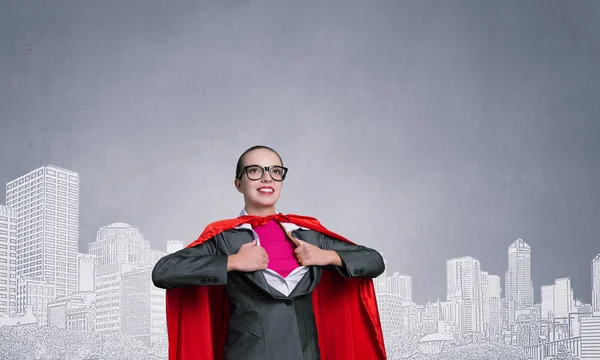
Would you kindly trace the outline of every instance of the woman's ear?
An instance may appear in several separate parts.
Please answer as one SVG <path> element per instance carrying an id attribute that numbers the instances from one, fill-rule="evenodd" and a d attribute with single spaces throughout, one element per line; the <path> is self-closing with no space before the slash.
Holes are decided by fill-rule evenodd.
<path id="1" fill-rule="evenodd" d="M 238 191 L 239 192 L 241 193 L 242 192 L 241 187 L 241 181 L 239 179 L 235 179 L 234 181 L 234 185 Z"/>

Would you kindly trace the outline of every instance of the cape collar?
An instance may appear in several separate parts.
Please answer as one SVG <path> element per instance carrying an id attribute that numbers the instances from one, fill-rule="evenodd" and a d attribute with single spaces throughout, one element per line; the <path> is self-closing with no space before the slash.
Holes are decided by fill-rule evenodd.
<path id="1" fill-rule="evenodd" d="M 290 232 L 301 229 L 302 230 L 310 230 L 310 229 L 296 225 L 296 224 L 285 222 L 281 223 L 281 224 L 284 228 L 286 232 Z M 235 227 L 235 229 L 243 229 L 252 230 L 252 225 L 248 223 L 245 223 Z M 248 215 L 248 214 L 245 208 L 243 208 L 241 212 L 240 211 L 239 216 L 243 216 Z"/>

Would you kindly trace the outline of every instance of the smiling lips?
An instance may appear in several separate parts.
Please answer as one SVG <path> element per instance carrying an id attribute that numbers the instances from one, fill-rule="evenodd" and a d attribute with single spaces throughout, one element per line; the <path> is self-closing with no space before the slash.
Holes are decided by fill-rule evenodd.
<path id="1" fill-rule="evenodd" d="M 266 195 L 269 195 L 274 193 L 274 189 L 271 187 L 262 187 L 258 189 L 257 189 L 259 193 Z"/>

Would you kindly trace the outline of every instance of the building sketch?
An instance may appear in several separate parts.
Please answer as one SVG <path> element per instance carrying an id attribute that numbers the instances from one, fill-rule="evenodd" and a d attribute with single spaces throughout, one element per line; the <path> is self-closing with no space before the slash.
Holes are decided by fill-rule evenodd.
<path id="1" fill-rule="evenodd" d="M 78 240 L 79 182 L 79 177 L 77 173 L 51 165 L 35 169 L 9 182 L 6 186 L 6 205 L 15 211 L 17 218 L 17 273 L 24 278 L 42 278 L 54 287 L 56 296 L 65 296 L 78 290 L 77 257 Z"/>
<path id="2" fill-rule="evenodd" d="M 17 238 L 16 233 L 17 219 L 15 211 L 8 207 L 0 205 L 0 314 L 5 316 L 12 313 L 16 312 L 16 295 L 17 291 L 16 268 L 16 256 L 17 252 L 16 247 Z"/>
<path id="3" fill-rule="evenodd" d="M 598 254 L 592 261 L 592 310 L 595 312 L 600 312 L 600 254 Z"/>
<path id="4" fill-rule="evenodd" d="M 31 171 L 6 184 L 6 205 L 0 206 L 0 329 L 4 337 L 23 336 L 36 344 L 38 355 L 52 347 L 44 342 L 51 338 L 66 341 L 62 349 L 64 357 L 79 353 L 82 359 L 107 359 L 116 356 L 114 351 L 123 351 L 131 358 L 167 359 L 167 344 L 164 290 L 154 287 L 151 280 L 152 268 L 161 257 L 184 248 L 184 241 L 166 240 L 164 250 L 153 249 L 141 230 L 125 223 L 113 223 L 100 227 L 86 253 L 78 249 L 78 200 L 79 178 L 76 172 L 49 165 Z M 453 359 L 470 351 L 485 351 L 502 354 L 515 359 L 543 359 L 561 356 L 583 359 L 600 358 L 600 254 L 591 260 L 592 282 L 592 304 L 585 304 L 574 297 L 570 277 L 561 278 L 541 287 L 539 301 L 535 301 L 531 275 L 531 247 L 521 238 L 507 246 L 507 269 L 504 275 L 504 290 L 501 277 L 486 271 L 479 260 L 467 255 L 446 260 L 446 297 L 426 304 L 415 303 L 413 299 L 413 275 L 396 273 L 386 259 L 386 271 L 374 281 L 387 352 L 390 359 Z M 39 338 L 49 331 L 55 334 L 49 338 Z"/>
<path id="5" fill-rule="evenodd" d="M 452 354 L 458 349 L 464 354 L 474 347 L 499 353 L 512 354 L 510 358 L 534 359 L 563 358 L 600 359 L 600 312 L 593 310 L 592 304 L 585 304 L 574 297 L 570 278 L 555 279 L 554 284 L 542 286 L 540 290 L 540 301 L 535 303 L 530 272 L 531 249 L 522 239 L 518 239 L 508 247 L 508 269 L 505 273 L 505 285 L 508 289 L 503 298 L 500 277 L 484 271 L 478 260 L 468 256 L 448 260 L 446 269 L 447 289 L 447 300 L 432 302 L 422 305 L 403 300 L 396 287 L 390 286 L 395 279 L 410 277 L 395 273 L 392 278 L 385 273 L 374 280 L 388 355 L 392 358 L 407 358 L 417 353 L 423 355 L 438 353 L 437 359 L 454 358 Z M 594 274 L 592 292 L 597 290 L 598 255 L 592 260 L 591 267 Z M 424 348 L 423 341 L 438 344 Z"/>

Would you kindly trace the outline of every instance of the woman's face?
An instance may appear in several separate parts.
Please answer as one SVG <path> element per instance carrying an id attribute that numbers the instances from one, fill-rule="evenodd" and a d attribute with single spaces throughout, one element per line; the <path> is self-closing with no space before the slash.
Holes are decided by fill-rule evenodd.
<path id="1" fill-rule="evenodd" d="M 245 170 L 239 179 L 235 179 L 235 185 L 238 191 L 243 194 L 245 202 L 245 208 L 249 215 L 264 216 L 275 213 L 275 205 L 279 198 L 281 189 L 283 185 L 283 181 L 277 181 L 273 180 L 269 172 L 265 170 L 262 178 L 255 180 L 250 180 Z M 282 166 L 278 155 L 267 149 L 256 149 L 246 154 L 243 159 L 243 166 L 257 165 L 263 167 L 278 166 Z M 255 178 L 261 173 L 255 171 L 250 174 L 250 177 Z"/>

